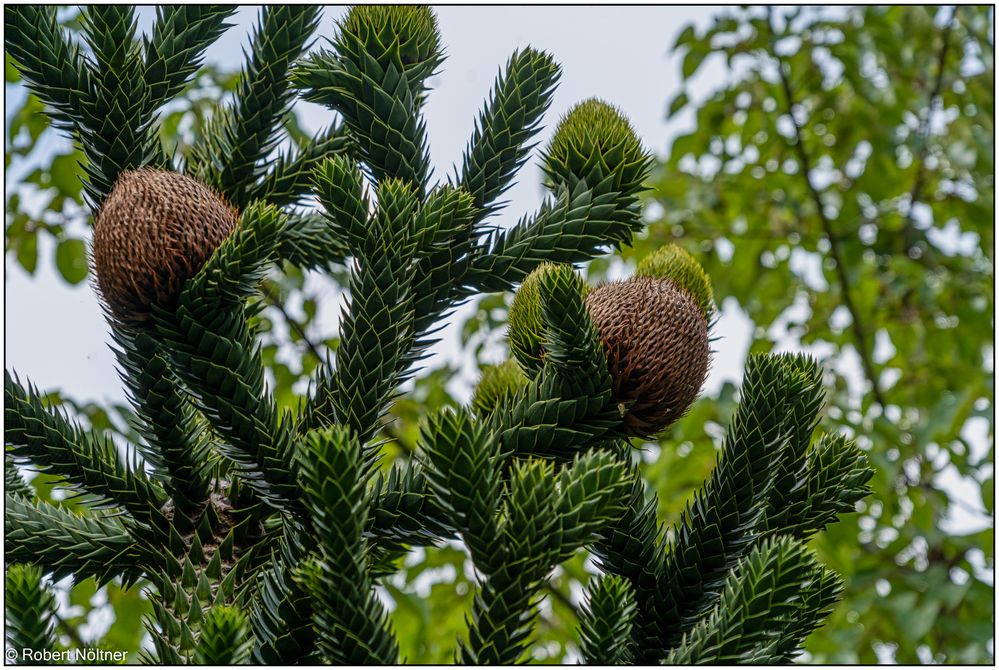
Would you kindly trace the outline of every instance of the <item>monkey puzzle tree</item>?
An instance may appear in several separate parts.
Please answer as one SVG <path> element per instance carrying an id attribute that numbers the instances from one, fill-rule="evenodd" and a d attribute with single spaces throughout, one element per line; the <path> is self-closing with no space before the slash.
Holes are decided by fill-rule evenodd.
<path id="1" fill-rule="evenodd" d="M 707 376 L 713 307 L 710 282 L 694 259 L 674 246 L 651 253 L 631 279 L 590 288 L 571 266 L 624 243 L 642 227 L 637 201 L 651 161 L 621 112 L 598 100 L 583 101 L 562 118 L 543 155 L 550 194 L 536 213 L 502 229 L 491 224 L 501 196 L 527 159 L 560 72 L 550 55 L 529 48 L 515 53 L 494 85 L 453 179 L 433 184 L 421 108 L 443 55 L 434 14 L 424 7 L 362 7 L 349 10 L 327 48 L 305 55 L 320 14 L 313 6 L 264 7 L 233 100 L 212 118 L 203 141 L 180 160 L 167 155 L 157 133 L 157 112 L 193 74 L 232 9 L 195 6 L 162 8 L 149 38 L 138 43 L 133 8 L 101 5 L 85 10 L 85 50 L 62 35 L 51 7 L 6 7 L 7 49 L 30 87 L 83 150 L 86 194 L 94 214 L 93 266 L 140 441 L 128 446 L 84 430 L 12 373 L 5 373 L 6 559 L 15 565 L 7 573 L 8 642 L 17 650 L 55 648 L 53 599 L 42 575 L 148 583 L 153 609 L 149 658 L 162 663 L 395 663 L 401 659 L 387 608 L 375 590 L 410 548 L 460 540 L 475 567 L 477 590 L 455 658 L 470 664 L 520 661 L 531 641 L 541 591 L 555 567 L 585 547 L 604 574 L 591 583 L 579 630 L 581 654 L 590 662 L 780 662 L 789 660 L 835 601 L 843 585 L 801 544 L 864 496 L 870 471 L 860 450 L 840 437 L 811 438 L 822 401 L 820 368 L 802 356 L 762 356 L 749 361 L 741 398 L 714 469 L 672 529 L 656 520 L 656 501 L 638 474 L 629 439 L 653 437 L 684 414 Z M 515 360 L 488 371 L 470 407 L 436 413 L 424 423 L 416 456 L 385 465 L 383 422 L 393 399 L 431 346 L 436 326 L 456 304 L 476 294 L 518 287 L 509 334 Z M 315 376 L 296 413 L 280 411 L 269 390 L 255 334 L 260 279 L 290 267 L 322 271 L 347 263 L 351 272 L 338 349 Z M 284 118 L 297 95 L 335 111 L 339 122 L 295 155 L 273 156 Z M 33 499 L 16 466 L 49 472 L 86 503 L 84 515 Z"/>

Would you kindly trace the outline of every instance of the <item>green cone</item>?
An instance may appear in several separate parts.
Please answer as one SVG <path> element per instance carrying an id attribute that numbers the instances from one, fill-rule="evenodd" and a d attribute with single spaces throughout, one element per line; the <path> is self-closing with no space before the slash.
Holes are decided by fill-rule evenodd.
<path id="1" fill-rule="evenodd" d="M 710 321 L 715 311 L 712 288 L 710 279 L 696 259 L 684 249 L 674 244 L 670 244 L 660 248 L 642 260 L 636 271 L 635 276 L 670 280 L 693 297 L 706 320 Z"/>
<path id="2" fill-rule="evenodd" d="M 554 183 L 570 183 L 584 178 L 590 186 L 595 186 L 612 175 L 614 190 L 626 195 L 638 192 L 649 160 L 629 121 L 618 109 L 607 103 L 595 98 L 577 104 L 561 120 L 545 153 L 545 172 Z"/>
<path id="3" fill-rule="evenodd" d="M 513 397 L 517 391 L 529 382 L 517 361 L 510 359 L 498 365 L 487 365 L 483 367 L 482 375 L 475 389 L 471 403 L 474 411 L 481 418 L 485 417 L 507 400 Z"/>

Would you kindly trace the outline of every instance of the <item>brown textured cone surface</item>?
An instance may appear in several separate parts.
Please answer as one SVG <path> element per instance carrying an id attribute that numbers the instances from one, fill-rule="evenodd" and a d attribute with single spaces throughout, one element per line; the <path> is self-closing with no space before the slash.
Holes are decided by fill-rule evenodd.
<path id="1" fill-rule="evenodd" d="M 649 437 L 656 435 L 683 415 L 699 393 L 707 375 L 709 359 L 708 326 L 694 299 L 670 281 L 643 277 L 635 277 L 624 281 L 609 283 L 593 289 L 586 298 L 586 305 L 604 346 L 613 383 L 614 402 L 631 405 L 624 419 L 628 431 L 634 436 Z"/>
<path id="2" fill-rule="evenodd" d="M 149 305 L 154 304 L 171 309 L 186 280 L 197 273 L 214 251 L 236 226 L 237 212 L 209 188 L 192 178 L 173 172 L 149 168 L 122 172 L 96 218 L 92 257 L 99 291 L 104 302 L 115 318 L 128 324 L 141 324 L 149 320 Z"/>

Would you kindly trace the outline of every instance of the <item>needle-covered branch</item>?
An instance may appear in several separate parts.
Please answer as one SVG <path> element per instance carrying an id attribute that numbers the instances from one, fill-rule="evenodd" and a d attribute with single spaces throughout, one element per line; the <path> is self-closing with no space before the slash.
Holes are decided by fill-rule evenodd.
<path id="1" fill-rule="evenodd" d="M 719 604 L 686 635 L 679 644 L 666 658 L 666 664 L 729 664 L 738 663 L 769 664 L 787 661 L 781 653 L 790 630 L 797 631 L 803 622 L 811 622 L 833 602 L 839 589 L 838 580 L 819 564 L 808 550 L 790 538 L 779 538 L 761 544 L 742 560 L 725 580 Z"/>
<path id="2" fill-rule="evenodd" d="M 282 420 L 265 384 L 263 366 L 248 325 L 245 298 L 251 294 L 273 256 L 284 222 L 279 212 L 271 206 L 254 206 L 244 213 L 236 230 L 219 247 L 181 294 L 175 312 L 160 311 L 156 317 L 158 333 L 167 347 L 174 363 L 193 393 L 198 407 L 210 421 L 214 429 L 224 437 L 219 449 L 246 478 L 247 483 L 263 500 L 278 509 L 287 509 L 287 503 L 299 497 L 292 462 L 292 428 L 288 420 Z"/>
<path id="3" fill-rule="evenodd" d="M 151 37 L 144 39 L 144 76 L 151 108 L 156 108 L 175 97 L 179 93 L 201 66 L 205 50 L 220 37 L 231 25 L 224 22 L 237 11 L 234 5 L 184 5 L 158 6 Z"/>
<path id="4" fill-rule="evenodd" d="M 13 565 L 8 568 L 5 578 L 5 641 L 16 653 L 16 658 L 21 659 L 24 652 L 34 653 L 56 650 L 57 641 L 56 632 L 57 605 L 55 596 L 43 581 L 43 571 L 34 566 L 20 565 Z"/>
<path id="5" fill-rule="evenodd" d="M 323 49 L 304 60 L 293 76 L 305 99 L 324 105 L 340 113 L 356 142 L 359 155 L 376 181 L 395 178 L 409 184 L 421 194 L 425 191 L 430 175 L 430 161 L 427 144 L 425 123 L 420 113 L 424 98 L 424 82 L 437 68 L 443 57 L 435 18 L 430 8 L 413 6 L 387 7 L 364 6 L 351 9 L 338 26 L 339 30 L 332 43 L 332 51 Z"/>
<path id="6" fill-rule="evenodd" d="M 632 277 L 591 287 L 574 266 L 628 243 L 642 227 L 638 200 L 652 161 L 623 112 L 595 98 L 575 105 L 562 117 L 541 156 L 548 196 L 534 214 L 501 226 L 502 198 L 528 160 L 561 73 L 551 55 L 528 47 L 515 51 L 493 85 L 450 182 L 433 184 L 424 109 L 444 52 L 434 10 L 412 6 L 355 6 L 336 22 L 326 47 L 306 56 L 321 8 L 280 4 L 260 10 L 233 99 L 215 108 L 184 166 L 163 156 L 156 112 L 188 85 L 234 9 L 214 6 L 158 8 L 150 36 L 137 40 L 135 8 L 101 5 L 86 9 L 81 27 L 87 55 L 62 32 L 52 8 L 22 6 L 5 9 L 9 54 L 58 127 L 83 145 L 88 197 L 95 211 L 92 264 L 140 443 L 122 445 L 83 429 L 7 372 L 5 380 L 6 559 L 38 566 L 8 571 L 8 623 L 18 645 L 52 646 L 51 603 L 42 575 L 147 583 L 151 645 L 139 656 L 163 664 L 394 664 L 409 641 L 398 639 L 380 589 L 412 547 L 465 546 L 475 574 L 474 597 L 455 654 L 462 663 L 511 664 L 525 660 L 545 627 L 534 627 L 557 566 L 586 551 L 605 574 L 593 577 L 580 613 L 579 647 L 588 663 L 788 662 L 836 601 L 842 585 L 799 544 L 854 507 L 872 474 L 861 450 L 838 435 L 812 440 L 822 399 L 819 365 L 801 356 L 753 356 L 715 468 L 668 529 L 628 439 L 656 440 L 692 406 L 707 376 L 716 309 L 710 280 L 694 257 L 671 244 L 647 256 Z M 468 407 L 447 407 L 424 417 L 415 449 L 391 463 L 394 405 L 455 307 L 476 294 L 517 288 L 509 315 L 511 360 L 486 369 Z M 296 404 L 272 392 L 256 332 L 260 282 L 285 270 L 338 273 L 350 272 L 338 335 Z M 295 149 L 279 151 L 296 93 L 339 115 L 309 141 L 295 132 Z M 24 467 L 47 472 L 84 501 L 82 514 L 39 500 L 17 470 Z"/>
<path id="7" fill-rule="evenodd" d="M 93 495 L 98 506 L 124 508 L 135 520 L 147 525 L 153 530 L 162 529 L 164 522 L 160 508 L 165 499 L 163 491 L 147 477 L 138 460 L 132 457 L 123 463 L 114 445 L 109 439 L 84 430 L 66 416 L 59 408 L 46 405 L 37 391 L 30 387 L 24 388 L 16 378 L 5 372 L 4 405 L 4 438 L 14 458 L 39 470 L 52 474 L 79 493 Z"/>
<path id="8" fill-rule="evenodd" d="M 294 96 L 289 80 L 292 63 L 304 53 L 320 18 L 320 7 L 313 5 L 270 5 L 262 8 L 252 35 L 250 47 L 232 104 L 224 108 L 212 122 L 204 143 L 196 147 L 191 166 L 204 181 L 222 191 L 232 203 L 241 208 L 249 205 L 258 183 L 265 175 L 265 159 L 278 144 L 282 121 L 290 109 Z"/>
<path id="9" fill-rule="evenodd" d="M 142 573 L 142 560 L 150 557 L 141 553 L 141 543 L 114 515 L 99 516 L 100 512 L 79 515 L 44 502 L 34 503 L 22 496 L 8 493 L 5 498 L 5 519 L 6 561 L 36 565 L 56 579 L 71 576 L 78 580 L 93 577 L 101 585 L 116 577 L 132 582 Z"/>
<path id="10" fill-rule="evenodd" d="M 70 40 L 68 34 L 57 22 L 57 6 L 40 4 L 26 4 L 4 7 L 5 31 L 5 49 L 18 65 L 18 71 L 31 91 L 46 105 L 52 124 L 71 134 L 87 123 L 88 117 L 83 113 L 84 105 L 93 99 L 93 86 L 89 69 L 79 46 Z"/>
<path id="11" fill-rule="evenodd" d="M 366 561 L 367 554 L 363 535 L 367 505 L 365 489 L 366 478 L 360 441 L 345 428 L 309 433 L 303 441 L 301 483 L 313 526 L 320 541 L 317 551 L 302 565 L 298 579 L 313 596 L 316 606 L 314 616 L 318 647 L 326 662 L 338 664 L 393 664 L 398 658 L 397 644 L 388 626 L 386 612 L 375 592 Z"/>
<path id="12" fill-rule="evenodd" d="M 478 115 L 472 136 L 465 151 L 458 183 L 473 195 L 475 205 L 479 212 L 477 222 L 501 210 L 503 205 L 494 201 L 511 187 L 515 176 L 526 162 L 534 146 L 531 141 L 541 128 L 541 120 L 551 103 L 560 75 L 560 69 L 551 56 L 543 51 L 529 48 L 515 52 L 510 58 L 502 75 L 498 77 L 483 110 Z"/>
<path id="13" fill-rule="evenodd" d="M 588 590 L 587 606 L 582 611 L 580 622 L 580 644 L 582 657 L 588 665 L 620 665 L 632 663 L 634 651 L 633 624 L 636 614 L 636 605 L 633 591 L 628 581 L 616 575 L 606 575 L 595 582 Z"/>
<path id="14" fill-rule="evenodd" d="M 84 185 L 92 209 L 96 212 L 123 171 L 149 164 L 156 154 L 155 134 L 151 132 L 152 114 L 148 87 L 144 76 L 145 66 L 140 43 L 136 39 L 138 26 L 133 5 L 95 5 L 87 7 L 83 14 L 86 41 L 90 49 L 92 60 L 87 59 L 94 95 L 83 103 L 87 121 L 80 134 L 89 179 Z"/>
<path id="15" fill-rule="evenodd" d="M 168 364 L 156 340 L 146 333 L 119 327 L 111 331 L 119 347 L 115 351 L 120 367 L 122 381 L 126 384 L 135 414 L 134 426 L 146 442 L 137 446 L 145 461 L 156 469 L 165 491 L 172 498 L 176 518 L 192 524 L 209 493 L 211 457 L 203 418 L 198 416 L 179 380 Z"/>

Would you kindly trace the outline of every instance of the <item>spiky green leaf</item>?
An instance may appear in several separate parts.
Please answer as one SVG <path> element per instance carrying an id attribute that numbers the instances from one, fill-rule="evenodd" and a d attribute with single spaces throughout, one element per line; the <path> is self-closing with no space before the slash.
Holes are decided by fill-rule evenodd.
<path id="1" fill-rule="evenodd" d="M 7 662 L 16 661 L 26 665 L 31 663 L 31 658 L 22 656 L 25 652 L 34 653 L 51 652 L 57 649 L 56 628 L 57 605 L 54 593 L 42 582 L 42 572 L 38 567 L 25 565 L 11 565 L 7 570 L 5 577 L 5 647 L 16 653 L 13 660 L 9 651 L 6 657 Z"/>
<path id="2" fill-rule="evenodd" d="M 477 217 L 479 221 L 501 209 L 502 205 L 494 202 L 511 186 L 516 174 L 524 164 L 532 148 L 531 140 L 540 129 L 541 118 L 550 105 L 560 76 L 560 68 L 548 53 L 529 48 L 515 52 L 508 61 L 504 73 L 497 78 L 484 108 L 479 114 L 470 140 L 464 154 L 459 183 L 473 195 L 475 206 L 481 211 Z"/>
<path id="3" fill-rule="evenodd" d="M 194 652 L 193 661 L 200 665 L 236 665 L 244 663 L 248 657 L 253 643 L 245 615 L 236 606 L 214 606 L 206 613 L 201 625 L 201 633 Z"/>
<path id="4" fill-rule="evenodd" d="M 627 580 L 616 575 L 607 575 L 591 584 L 588 590 L 587 605 L 581 610 L 579 627 L 580 651 L 585 662 L 594 665 L 608 665 L 631 664 L 633 657 L 634 641 L 632 637 L 633 624 L 637 611 L 633 589 Z"/>
<path id="5" fill-rule="evenodd" d="M 778 663 L 787 660 L 777 649 L 783 647 L 790 631 L 794 630 L 796 639 L 803 622 L 810 622 L 824 614 L 835 601 L 839 582 L 817 563 L 813 555 L 801 545 L 785 537 L 766 541 L 757 547 L 740 562 L 724 582 L 720 601 L 712 610 L 664 659 L 667 664 L 693 664 Z"/>
<path id="6" fill-rule="evenodd" d="M 9 561 L 38 565 L 58 579 L 71 575 L 80 580 L 92 577 L 102 584 L 118 576 L 127 582 L 133 581 L 141 572 L 143 555 L 136 538 L 112 515 L 98 511 L 85 515 L 78 515 L 44 502 L 33 503 L 19 496 L 8 493 L 5 499 L 5 557 Z"/>

